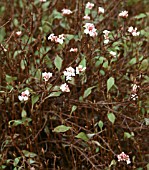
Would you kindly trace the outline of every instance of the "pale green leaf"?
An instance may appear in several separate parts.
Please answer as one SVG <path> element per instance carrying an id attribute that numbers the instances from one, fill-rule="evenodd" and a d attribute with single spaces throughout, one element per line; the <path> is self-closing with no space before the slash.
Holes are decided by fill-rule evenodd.
<path id="1" fill-rule="evenodd" d="M 100 128 L 101 131 L 103 127 L 103 122 L 101 120 L 98 122 L 98 125 Z"/>
<path id="2" fill-rule="evenodd" d="M 28 115 L 27 114 L 25 110 L 23 109 L 21 113 L 21 117 L 24 118 Z"/>
<path id="3" fill-rule="evenodd" d="M 77 109 L 77 106 L 75 105 L 73 105 L 71 111 L 70 115 L 71 114 Z"/>
<path id="4" fill-rule="evenodd" d="M 110 77 L 107 81 L 107 91 L 109 91 L 115 83 L 115 81 L 113 77 Z"/>
<path id="5" fill-rule="evenodd" d="M 39 100 L 39 95 L 33 95 L 31 98 L 32 103 L 32 107 L 33 107 L 35 103 Z"/>
<path id="6" fill-rule="evenodd" d="M 60 72 L 61 69 L 63 60 L 57 55 L 54 61 L 55 66 Z"/>
<path id="7" fill-rule="evenodd" d="M 84 132 L 80 132 L 77 136 L 74 137 L 81 139 L 85 141 L 88 141 L 89 139 L 85 133 Z"/>
<path id="8" fill-rule="evenodd" d="M 50 97 L 56 97 L 60 96 L 62 92 L 58 91 L 59 92 L 51 92 L 49 96 L 48 95 L 48 99 Z"/>
<path id="9" fill-rule="evenodd" d="M 108 113 L 107 116 L 109 120 L 113 125 L 114 123 L 116 118 L 114 114 L 112 113 Z"/>
<path id="10" fill-rule="evenodd" d="M 54 132 L 58 133 L 63 132 L 65 132 L 69 130 L 70 128 L 71 130 L 71 127 L 63 125 L 62 125 L 55 127 L 53 131 Z"/>
<path id="11" fill-rule="evenodd" d="M 22 150 L 23 153 L 25 157 L 28 157 L 33 158 L 37 156 L 37 154 L 36 153 L 30 152 L 26 150 Z"/>
<path id="12" fill-rule="evenodd" d="M 93 88 L 97 87 L 95 86 L 87 88 L 84 92 L 83 97 L 84 98 L 88 97 L 91 93 Z"/>

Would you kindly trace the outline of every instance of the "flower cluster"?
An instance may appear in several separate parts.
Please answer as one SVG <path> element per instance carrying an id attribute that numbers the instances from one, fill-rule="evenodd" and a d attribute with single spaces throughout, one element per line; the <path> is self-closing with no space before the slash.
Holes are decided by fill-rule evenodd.
<path id="1" fill-rule="evenodd" d="M 65 35 L 63 34 L 58 35 L 60 36 L 55 36 L 53 33 L 48 36 L 48 40 L 51 40 L 51 42 L 60 43 L 58 44 L 63 44 L 65 37 Z"/>
<path id="2" fill-rule="evenodd" d="M 138 99 L 138 95 L 137 94 L 139 86 L 137 84 L 133 84 L 132 87 L 131 94 L 130 98 L 133 100 L 137 100 Z"/>
<path id="3" fill-rule="evenodd" d="M 119 13 L 119 17 L 126 18 L 128 17 L 128 11 L 124 10 L 126 11 L 121 11 L 123 12 Z"/>
<path id="4" fill-rule="evenodd" d="M 76 69 L 75 69 L 71 67 L 66 68 L 66 69 L 63 73 L 66 78 L 66 81 L 72 80 L 72 76 L 73 77 L 77 74 L 79 74 L 87 69 L 86 68 L 85 66 L 84 69 L 82 65 L 78 65 L 80 66 L 76 67 Z"/>
<path id="5" fill-rule="evenodd" d="M 68 9 L 62 9 L 62 14 L 64 15 L 68 15 L 72 14 L 72 11 Z"/>
<path id="6" fill-rule="evenodd" d="M 90 23 L 86 23 L 84 26 L 85 28 L 84 33 L 87 34 L 88 34 L 92 37 L 98 36 L 97 35 L 97 31 L 96 33 L 97 30 L 94 25 L 95 24 Z"/>
<path id="7" fill-rule="evenodd" d="M 60 88 L 62 92 L 70 92 L 69 86 L 65 83 L 61 85 Z"/>
<path id="8" fill-rule="evenodd" d="M 118 161 L 126 161 L 128 165 L 129 164 L 131 163 L 129 156 L 130 155 L 126 155 L 123 151 L 121 154 L 117 155 Z"/>
<path id="9" fill-rule="evenodd" d="M 102 15 L 105 11 L 103 7 L 98 7 L 98 14 L 101 14 L 102 12 Z"/>
<path id="10" fill-rule="evenodd" d="M 50 72 L 46 73 L 48 72 L 44 72 L 43 74 L 42 72 L 42 76 L 45 82 L 46 82 L 52 77 L 52 73 Z"/>
<path id="11" fill-rule="evenodd" d="M 66 68 L 66 69 L 63 73 L 66 77 L 66 81 L 73 79 L 71 78 L 75 76 L 75 69 L 71 67 L 70 67 Z"/>
<path id="12" fill-rule="evenodd" d="M 109 35 L 110 31 L 106 30 L 103 31 L 105 40 L 104 41 L 105 44 L 109 43 Z"/>
<path id="13" fill-rule="evenodd" d="M 140 34 L 140 32 L 137 32 L 137 28 L 135 27 L 134 29 L 132 26 L 128 28 L 128 33 L 129 31 L 132 35 L 133 36 L 139 36 Z"/>
<path id="14" fill-rule="evenodd" d="M 29 90 L 26 90 L 22 92 L 20 96 L 18 96 L 18 99 L 21 101 L 27 101 L 29 98 L 30 94 Z"/>
<path id="15" fill-rule="evenodd" d="M 95 6 L 93 5 L 95 4 L 88 2 L 87 1 L 86 8 L 91 9 Z"/>

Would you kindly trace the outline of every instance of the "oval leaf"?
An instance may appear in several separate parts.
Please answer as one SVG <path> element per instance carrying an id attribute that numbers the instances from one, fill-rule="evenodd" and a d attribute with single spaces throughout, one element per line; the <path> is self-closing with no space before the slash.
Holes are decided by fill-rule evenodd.
<path id="1" fill-rule="evenodd" d="M 61 126 L 56 126 L 58 127 L 54 128 L 53 132 L 60 133 L 61 132 L 65 132 L 69 130 L 70 129 L 72 128 L 70 127 L 68 127 L 64 125 L 59 125 Z"/>
<path id="2" fill-rule="evenodd" d="M 94 86 L 92 87 L 87 88 L 84 92 L 83 97 L 84 98 L 88 97 L 91 93 L 92 89 L 96 87 Z"/>
<path id="3" fill-rule="evenodd" d="M 101 120 L 98 122 L 98 125 L 100 128 L 101 131 L 103 127 L 103 122 Z"/>
<path id="4" fill-rule="evenodd" d="M 80 132 L 77 136 L 74 137 L 81 139 L 85 141 L 88 141 L 89 139 L 85 133 L 84 132 Z"/>
<path id="5" fill-rule="evenodd" d="M 107 91 L 109 91 L 112 87 L 114 85 L 115 81 L 113 77 L 110 77 L 107 81 Z"/>
<path id="6" fill-rule="evenodd" d="M 62 62 L 63 60 L 57 55 L 54 61 L 55 67 L 60 71 L 62 66 Z"/>
<path id="7" fill-rule="evenodd" d="M 32 107 L 39 99 L 39 95 L 33 95 L 31 98 L 32 102 Z"/>
<path id="8" fill-rule="evenodd" d="M 116 119 L 114 114 L 112 113 L 108 113 L 108 115 L 107 115 L 109 120 L 113 125 L 115 121 L 115 119 Z"/>

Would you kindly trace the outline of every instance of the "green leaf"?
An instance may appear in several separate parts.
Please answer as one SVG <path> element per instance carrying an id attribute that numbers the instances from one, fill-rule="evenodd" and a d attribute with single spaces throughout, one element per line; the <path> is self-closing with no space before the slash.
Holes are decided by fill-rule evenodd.
<path id="1" fill-rule="evenodd" d="M 27 115 L 26 111 L 23 109 L 21 115 L 22 118 L 25 118 Z"/>
<path id="2" fill-rule="evenodd" d="M 55 19 L 62 19 L 63 18 L 62 14 L 55 9 L 54 9 L 52 13 L 52 18 Z"/>
<path id="3" fill-rule="evenodd" d="M 22 150 L 22 151 L 26 158 L 27 157 L 33 158 L 37 156 L 37 154 L 32 152 L 26 151 L 28 150 Z"/>
<path id="4" fill-rule="evenodd" d="M 84 98 L 88 97 L 91 93 L 93 88 L 97 87 L 95 86 L 87 88 L 84 92 L 83 97 Z"/>
<path id="5" fill-rule="evenodd" d="M 128 139 L 134 137 L 134 133 L 133 132 L 129 133 L 128 132 L 124 132 L 124 139 Z"/>
<path id="6" fill-rule="evenodd" d="M 115 81 L 113 77 L 110 77 L 107 81 L 107 91 L 109 91 L 115 83 Z"/>
<path id="7" fill-rule="evenodd" d="M 63 125 L 59 125 L 61 126 L 56 126 L 58 127 L 54 128 L 53 132 L 60 133 L 61 132 L 65 132 L 69 130 L 70 128 L 71 130 L 71 127 Z"/>
<path id="8" fill-rule="evenodd" d="M 54 63 L 56 67 L 60 72 L 61 69 L 63 60 L 57 55 L 54 61 Z"/>
<path id="9" fill-rule="evenodd" d="M 22 120 L 11 120 L 10 122 L 9 120 L 9 124 L 10 128 L 12 126 L 17 126 L 23 123 Z"/>
<path id="10" fill-rule="evenodd" d="M 136 64 L 137 61 L 135 56 L 134 58 L 132 58 L 129 62 L 130 65 L 132 65 Z"/>
<path id="11" fill-rule="evenodd" d="M 141 19 L 146 17 L 148 16 L 144 13 L 140 13 L 139 15 L 135 16 L 135 19 Z"/>
<path id="12" fill-rule="evenodd" d="M 19 162 L 21 157 L 18 157 L 14 159 L 13 165 L 16 166 L 17 166 Z"/>
<path id="13" fill-rule="evenodd" d="M 16 78 L 18 77 L 14 77 L 7 75 L 6 75 L 6 80 L 8 84 L 18 79 Z"/>
<path id="14" fill-rule="evenodd" d="M 32 103 L 32 107 L 33 107 L 35 103 L 39 100 L 39 95 L 33 95 L 31 98 Z"/>
<path id="15" fill-rule="evenodd" d="M 50 97 L 56 97 L 60 96 L 62 92 L 58 91 L 59 92 L 51 92 L 49 96 L 48 95 L 48 99 Z"/>
<path id="16" fill-rule="evenodd" d="M 144 59 L 141 63 L 140 68 L 138 68 L 142 70 L 140 71 L 144 71 L 148 69 L 149 67 L 149 60 L 148 59 Z"/>
<path id="17" fill-rule="evenodd" d="M 85 133 L 84 132 L 80 132 L 77 136 L 74 137 L 81 139 L 85 141 L 88 141 L 89 139 Z"/>
<path id="18" fill-rule="evenodd" d="M 71 111 L 70 115 L 71 114 L 77 109 L 77 106 L 75 105 L 73 105 Z"/>
<path id="19" fill-rule="evenodd" d="M 112 113 L 108 113 L 107 116 L 109 120 L 113 125 L 114 123 L 116 118 L 114 114 Z"/>
<path id="20" fill-rule="evenodd" d="M 103 127 L 103 122 L 101 120 L 98 122 L 98 127 L 99 125 L 101 132 Z"/>
<path id="21" fill-rule="evenodd" d="M 147 170 L 149 170 L 149 162 L 147 165 Z"/>

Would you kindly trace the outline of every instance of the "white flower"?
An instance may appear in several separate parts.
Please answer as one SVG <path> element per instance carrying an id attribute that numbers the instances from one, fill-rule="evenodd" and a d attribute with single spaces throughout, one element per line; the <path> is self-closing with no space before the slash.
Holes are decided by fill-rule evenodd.
<path id="1" fill-rule="evenodd" d="M 105 39 L 104 42 L 104 44 L 108 44 L 109 43 L 109 39 Z"/>
<path id="2" fill-rule="evenodd" d="M 104 13 L 105 12 L 103 7 L 98 7 L 98 11 L 99 15 L 100 13 Z"/>
<path id="3" fill-rule="evenodd" d="M 82 68 L 84 67 L 82 65 L 78 65 L 80 66 L 76 67 L 76 74 L 80 74 L 78 73 L 85 71 L 86 69 L 86 67 Z"/>
<path id="4" fill-rule="evenodd" d="M 135 27 L 134 29 L 132 26 L 128 28 L 128 33 L 129 31 L 132 35 L 133 36 L 139 36 L 140 34 L 140 32 L 137 32 L 137 28 Z"/>
<path id="5" fill-rule="evenodd" d="M 71 78 L 75 76 L 75 69 L 71 67 L 69 67 L 65 69 L 67 70 L 63 72 L 64 76 L 66 76 L 66 81 L 73 79 Z"/>
<path id="6" fill-rule="evenodd" d="M 109 43 L 109 35 L 110 31 L 106 30 L 103 31 L 104 35 L 104 39 L 105 37 L 104 43 L 107 44 Z"/>
<path id="7" fill-rule="evenodd" d="M 86 15 L 83 17 L 83 19 L 88 20 L 90 20 L 90 16 Z"/>
<path id="8" fill-rule="evenodd" d="M 46 0 L 40 0 L 40 2 L 46 2 Z"/>
<path id="9" fill-rule="evenodd" d="M 52 73 L 48 72 L 49 73 L 45 72 L 41 74 L 43 75 L 42 76 L 45 81 L 47 81 L 52 77 Z"/>
<path id="10" fill-rule="evenodd" d="M 89 2 L 86 4 L 86 8 L 91 9 L 94 7 L 94 4 Z"/>
<path id="11" fill-rule="evenodd" d="M 18 96 L 18 99 L 21 101 L 27 101 L 29 98 L 30 94 L 29 90 L 25 90 L 25 91 L 21 93 L 21 96 Z"/>
<path id="12" fill-rule="evenodd" d="M 130 98 L 133 100 L 137 100 L 138 99 L 138 95 L 135 93 L 133 94 L 131 94 Z"/>
<path id="13" fill-rule="evenodd" d="M 55 34 L 53 33 L 48 36 L 48 40 L 55 41 L 56 38 L 57 40 L 57 36 L 53 35 Z"/>
<path id="14" fill-rule="evenodd" d="M 73 12 L 71 10 L 67 9 L 62 9 L 62 14 L 65 15 L 69 15 Z"/>
<path id="15" fill-rule="evenodd" d="M 126 161 L 128 165 L 129 164 L 131 163 L 129 156 L 130 155 L 126 155 L 123 151 L 121 154 L 117 155 L 118 161 Z"/>
<path id="16" fill-rule="evenodd" d="M 72 48 L 71 47 L 70 52 L 77 52 L 79 50 L 76 48 Z"/>
<path id="17" fill-rule="evenodd" d="M 110 51 L 110 54 L 114 57 L 116 57 L 116 52 L 112 51 Z"/>
<path id="18" fill-rule="evenodd" d="M 23 33 L 21 31 L 17 31 L 16 34 L 18 36 L 19 36 Z"/>
<path id="19" fill-rule="evenodd" d="M 48 36 L 48 40 L 51 40 L 51 42 L 55 42 L 61 44 L 63 44 L 65 38 L 64 34 L 62 34 L 58 36 L 55 36 L 53 33 Z"/>
<path id="20" fill-rule="evenodd" d="M 90 23 L 86 23 L 84 26 L 85 28 L 84 33 L 87 34 L 88 34 L 93 37 L 97 36 L 97 31 L 96 33 L 97 30 L 94 25 L 95 24 Z"/>
<path id="21" fill-rule="evenodd" d="M 128 16 L 128 11 L 124 10 L 126 11 L 121 11 L 123 12 L 119 13 L 119 16 L 123 18 L 127 18 Z"/>
<path id="22" fill-rule="evenodd" d="M 62 92 L 70 92 L 70 90 L 67 84 L 65 83 L 61 85 L 60 88 Z"/>

